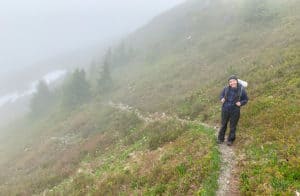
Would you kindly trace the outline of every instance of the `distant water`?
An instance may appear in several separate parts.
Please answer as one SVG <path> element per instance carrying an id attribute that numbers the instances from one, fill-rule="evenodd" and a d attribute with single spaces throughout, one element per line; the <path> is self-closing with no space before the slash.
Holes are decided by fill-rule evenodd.
<path id="1" fill-rule="evenodd" d="M 40 80 L 42 80 L 49 86 L 60 79 L 64 78 L 67 73 L 67 71 L 65 70 L 55 70 L 45 75 L 39 80 L 34 81 L 28 84 L 28 88 L 23 91 L 16 91 L 11 93 L 5 94 L 7 95 L 0 96 L 0 107 L 4 106 L 6 104 L 13 103 L 22 98 L 31 95 L 37 91 L 37 86 Z"/>

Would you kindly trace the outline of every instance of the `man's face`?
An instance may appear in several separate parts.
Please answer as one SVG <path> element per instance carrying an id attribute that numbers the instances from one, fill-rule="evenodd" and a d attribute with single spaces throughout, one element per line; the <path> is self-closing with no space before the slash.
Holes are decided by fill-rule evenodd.
<path id="1" fill-rule="evenodd" d="M 230 79 L 229 82 L 229 86 L 233 88 L 237 88 L 237 80 L 233 79 Z"/>

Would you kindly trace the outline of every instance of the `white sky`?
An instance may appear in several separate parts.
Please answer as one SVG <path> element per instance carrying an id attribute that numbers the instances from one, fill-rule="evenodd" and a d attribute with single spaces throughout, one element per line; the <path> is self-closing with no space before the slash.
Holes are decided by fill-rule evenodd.
<path id="1" fill-rule="evenodd" d="M 85 0 L 0 0 L 0 73 L 1 73 L 35 63 L 37 61 L 59 54 L 76 49 L 92 46 L 105 40 L 121 36 L 131 32 L 148 21 L 156 15 L 184 1 L 185 0 Z"/>

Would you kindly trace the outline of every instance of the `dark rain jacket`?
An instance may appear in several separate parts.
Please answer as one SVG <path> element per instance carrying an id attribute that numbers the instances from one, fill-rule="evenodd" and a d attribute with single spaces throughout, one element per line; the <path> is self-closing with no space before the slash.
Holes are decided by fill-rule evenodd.
<path id="1" fill-rule="evenodd" d="M 223 91 L 221 92 L 220 99 L 225 98 L 225 102 L 223 104 L 222 108 L 226 110 L 229 110 L 235 108 L 240 108 L 235 104 L 239 101 L 241 102 L 241 106 L 246 105 L 248 101 L 248 97 L 245 88 L 240 85 L 242 84 L 238 84 L 236 89 L 229 86 L 224 87 Z"/>

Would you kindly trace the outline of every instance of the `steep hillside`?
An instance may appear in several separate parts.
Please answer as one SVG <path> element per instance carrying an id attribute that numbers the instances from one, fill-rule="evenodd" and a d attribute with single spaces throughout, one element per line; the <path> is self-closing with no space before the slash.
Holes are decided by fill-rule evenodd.
<path id="1" fill-rule="evenodd" d="M 299 57 L 300 53 L 299 47 L 288 51 L 283 56 L 282 62 L 274 68 L 272 66 L 268 68 L 264 68 L 266 73 L 262 76 L 258 76 L 253 75 L 253 79 L 249 78 L 255 84 L 254 88 L 248 90 L 252 95 L 252 99 L 244 113 L 240 129 L 241 140 L 238 143 L 238 148 L 241 155 L 241 161 L 239 165 L 240 170 L 241 190 L 246 193 L 259 194 L 273 193 L 280 194 L 294 194 L 295 190 L 300 190 L 300 128 L 299 130 L 300 123 L 300 61 Z"/>
<path id="2" fill-rule="evenodd" d="M 105 62 L 110 69 L 112 86 L 105 94 L 93 94 L 92 98 L 70 110 L 61 110 L 58 103 L 50 114 L 42 115 L 35 121 L 30 118 L 12 125 L 6 135 L 1 137 L 0 162 L 0 192 L 6 195 L 30 195 L 34 194 L 47 195 L 114 195 L 118 194 L 157 195 L 171 194 L 192 195 L 214 195 L 218 187 L 217 180 L 221 168 L 220 155 L 215 141 L 214 130 L 198 124 L 205 122 L 214 125 L 219 124 L 220 108 L 218 96 L 221 89 L 226 83 L 228 75 L 235 73 L 249 82 L 248 92 L 250 99 L 249 104 L 243 108 L 236 142 L 233 147 L 238 163 L 234 170 L 232 183 L 237 186 L 241 195 L 292 194 L 300 190 L 299 165 L 299 137 L 300 41 L 300 4 L 298 0 L 283 1 L 279 0 L 211 0 L 201 1 L 191 0 L 160 16 L 154 18 L 152 22 L 131 35 L 116 47 L 112 48 Z"/>
<path id="3" fill-rule="evenodd" d="M 264 54 L 264 58 L 276 59 L 280 58 L 280 51 L 288 46 L 292 45 L 299 40 L 298 15 L 299 6 L 297 1 L 284 2 L 280 1 L 265 1 L 259 4 L 255 1 L 226 1 L 216 0 L 214 1 L 190 1 L 174 10 L 154 19 L 151 23 L 134 34 L 124 41 L 116 51 L 123 51 L 125 58 L 119 64 L 119 70 L 115 72 L 115 78 L 123 78 L 119 83 L 121 90 L 120 96 L 124 100 L 147 110 L 165 110 L 170 108 L 170 104 L 183 98 L 185 94 L 208 84 L 209 82 L 229 74 L 246 72 L 252 64 L 256 64 L 259 56 Z M 118 61 L 113 65 L 118 66 Z"/>
<path id="4" fill-rule="evenodd" d="M 293 195 L 295 191 L 300 189 L 300 177 L 299 179 L 300 163 L 299 124 L 300 104 L 299 100 L 300 92 L 300 47 L 283 49 L 280 62 L 273 61 L 268 64 L 257 64 L 245 74 L 240 75 L 249 82 L 249 86 L 247 90 L 250 97 L 250 102 L 243 108 L 237 135 L 237 140 L 235 148 L 238 156 L 238 165 L 236 169 L 236 176 L 240 181 L 240 189 L 242 194 L 258 195 L 273 194 L 284 194 Z M 217 86 L 212 88 L 209 86 L 190 96 L 178 107 L 178 114 L 182 117 L 198 118 L 214 124 L 219 121 L 220 105 L 216 105 L 217 100 L 212 100 L 208 97 L 217 97 L 220 90 Z"/>
<path id="5" fill-rule="evenodd" d="M 133 193 L 153 195 L 166 192 L 188 194 L 197 192 L 211 194 L 217 189 L 217 177 L 219 169 L 219 154 L 216 147 L 213 130 L 187 121 L 181 121 L 177 118 L 156 113 L 148 116 L 144 116 L 133 109 L 125 110 L 121 107 L 94 103 L 89 106 L 81 107 L 79 111 L 75 111 L 67 116 L 48 119 L 34 126 L 30 126 L 32 130 L 24 130 L 26 134 L 19 131 L 19 127 L 14 130 L 19 135 L 14 134 L 14 139 L 10 133 L 7 141 L 2 140 L 1 142 L 11 148 L 15 143 L 19 144 L 13 149 L 2 149 L 2 150 L 11 153 L 19 152 L 8 160 L 9 155 L 1 154 L 2 158 L 0 164 L 2 169 L 0 190 L 2 195 L 30 195 L 35 194 L 58 195 L 83 195 L 87 194 L 100 195 L 114 195 L 121 193 L 128 195 Z M 20 126 L 26 126 L 24 121 Z"/>

